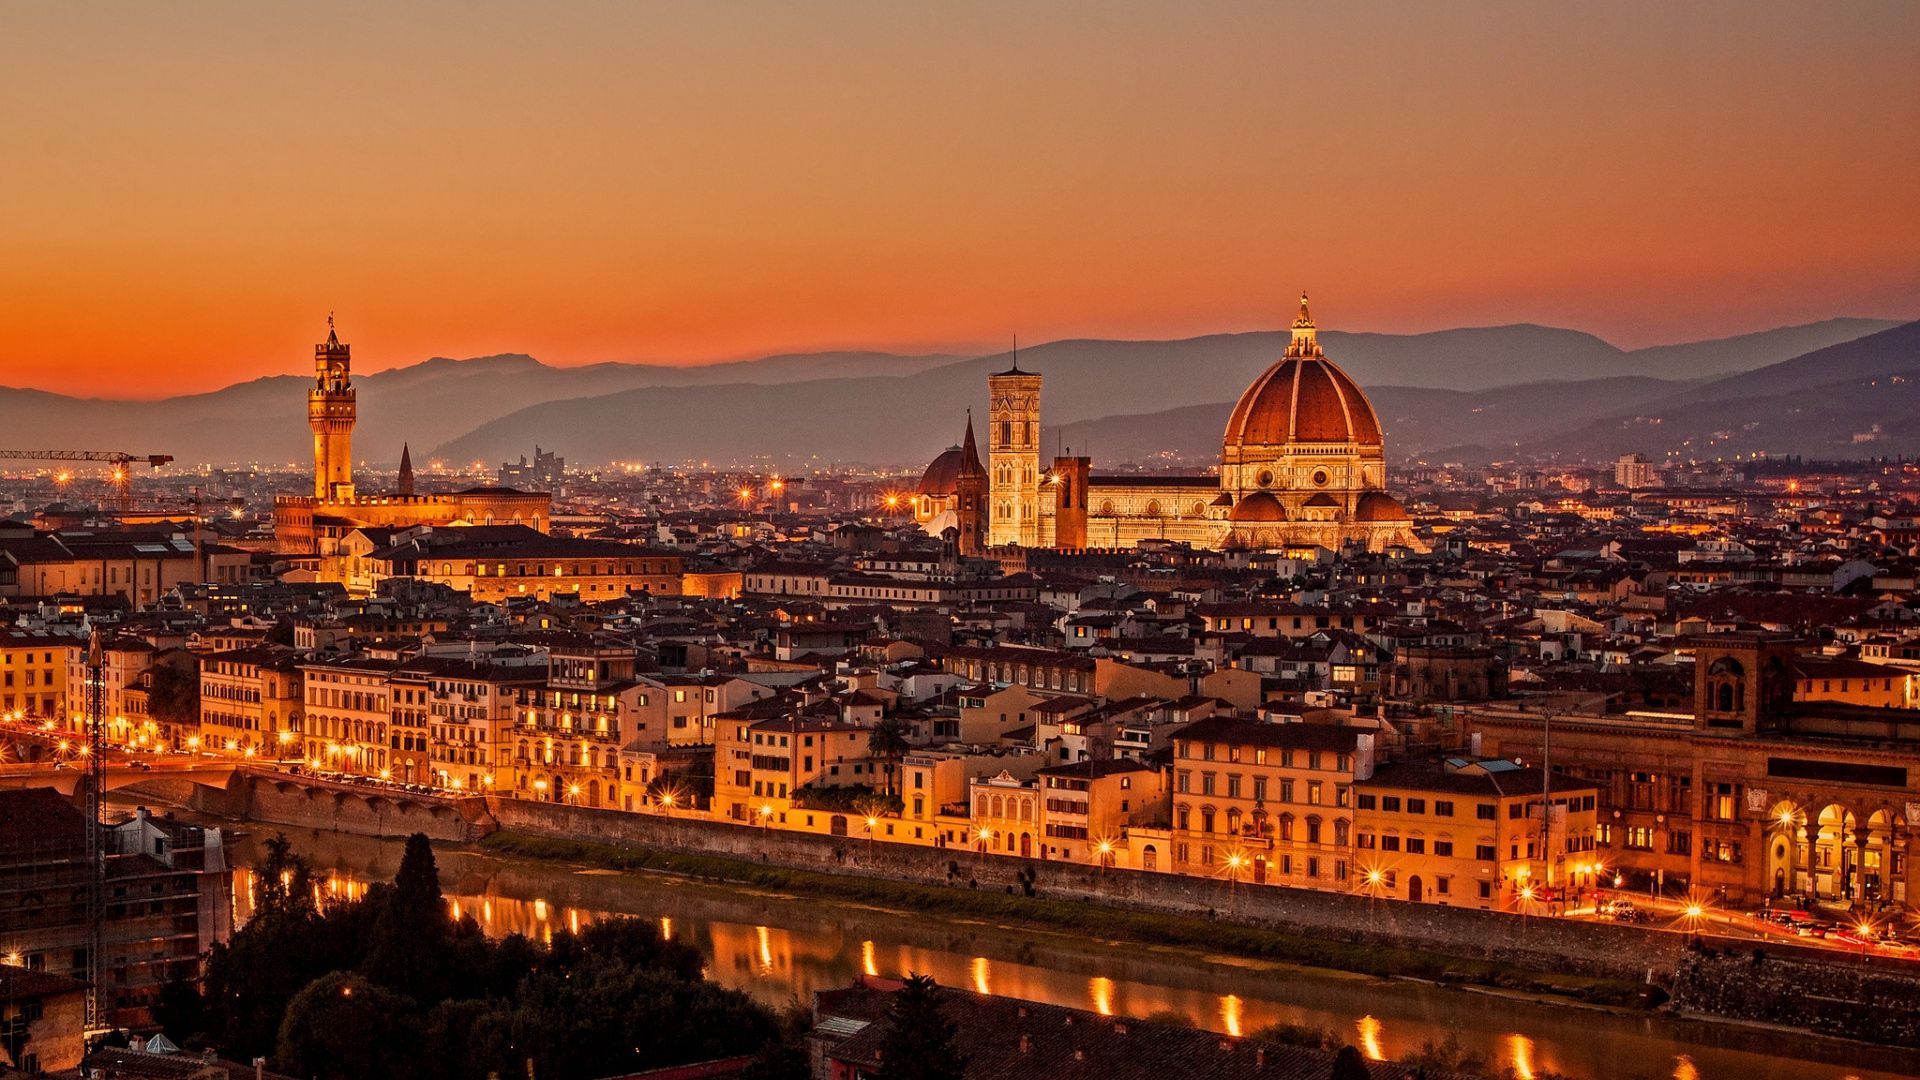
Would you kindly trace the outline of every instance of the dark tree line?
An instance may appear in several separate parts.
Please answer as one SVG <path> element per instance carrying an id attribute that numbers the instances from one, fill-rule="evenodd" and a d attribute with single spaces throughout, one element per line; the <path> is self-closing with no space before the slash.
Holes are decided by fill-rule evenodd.
<path id="1" fill-rule="evenodd" d="M 546 947 L 518 935 L 492 941 L 469 916 L 455 921 L 442 894 L 428 838 L 411 836 L 394 883 L 373 886 L 361 900 L 316 905 L 312 872 L 280 836 L 271 841 L 259 872 L 255 916 L 209 957 L 203 993 L 184 983 L 168 986 L 156 1008 L 156 1019 L 177 1042 L 211 1046 L 240 1061 L 264 1054 L 280 1072 L 326 1080 L 475 1080 L 489 1076 L 597 1076 L 734 1055 L 756 1054 L 756 1080 L 798 1080 L 806 1074 L 797 1021 L 786 1022 L 742 993 L 705 981 L 698 951 L 664 939 L 650 922 L 636 919 L 599 920 L 577 934 L 562 930 Z"/>

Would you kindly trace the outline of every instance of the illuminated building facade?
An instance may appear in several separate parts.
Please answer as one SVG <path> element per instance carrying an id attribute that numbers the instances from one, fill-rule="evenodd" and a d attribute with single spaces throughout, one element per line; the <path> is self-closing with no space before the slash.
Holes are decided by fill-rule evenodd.
<path id="1" fill-rule="evenodd" d="M 314 440 L 313 494 L 309 496 L 280 496 L 275 499 L 274 522 L 276 543 L 281 553 L 315 556 L 315 572 L 321 581 L 344 581 L 338 550 L 341 539 L 358 527 L 405 528 L 418 525 L 466 525 L 521 524 L 545 533 L 551 514 L 551 495 L 500 487 L 479 487 L 447 493 L 415 493 L 409 471 L 400 491 L 377 495 L 359 494 L 353 481 L 351 439 L 357 416 L 357 392 L 352 382 L 350 346 L 339 341 L 330 321 L 328 339 L 315 349 L 316 380 L 309 392 L 308 417 Z"/>
<path id="2" fill-rule="evenodd" d="M 1868 906 L 1889 903 L 1911 906 L 1920 895 L 1920 875 L 1911 851 L 1920 821 L 1920 719 L 1912 711 L 1794 698 L 1795 638 L 1756 632 L 1706 635 L 1685 642 L 1695 657 L 1695 696 L 1691 710 L 1603 705 L 1569 712 L 1552 719 L 1552 765 L 1590 781 L 1599 792 L 1596 856 L 1630 888 L 1684 891 L 1737 903 L 1810 895 Z M 1482 737 L 1485 752 L 1537 761 L 1542 753 L 1542 718 L 1530 709 L 1490 702 L 1465 711 L 1468 728 Z"/>
<path id="3" fill-rule="evenodd" d="M 1277 549 L 1316 546 L 1337 550 L 1354 543 L 1375 551 L 1394 546 L 1425 550 L 1403 505 L 1386 491 L 1382 426 L 1362 389 L 1323 354 L 1304 295 L 1286 353 L 1246 389 L 1228 418 L 1218 475 L 1161 476 L 1094 475 L 1089 458 L 1062 456 L 1042 471 L 1039 451 L 1041 375 L 1014 368 L 989 376 L 989 543 L 995 546 L 1077 548 L 1130 547 L 1144 540 L 1167 540 L 1216 549 Z"/>

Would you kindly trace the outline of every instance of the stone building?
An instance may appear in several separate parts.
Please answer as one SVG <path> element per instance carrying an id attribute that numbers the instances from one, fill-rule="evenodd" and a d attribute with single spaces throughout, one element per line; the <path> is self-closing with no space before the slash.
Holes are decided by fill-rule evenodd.
<path id="1" fill-rule="evenodd" d="M 1692 709 L 1629 708 L 1597 702 L 1551 715 L 1551 766 L 1593 782 L 1600 793 L 1596 856 L 1621 875 L 1625 887 L 1685 892 L 1751 905 L 1769 897 L 1805 896 L 1865 908 L 1913 904 L 1920 890 L 1910 848 L 1920 824 L 1920 719 L 1912 711 L 1793 699 L 1795 638 L 1758 632 L 1719 634 L 1685 640 L 1695 660 L 1695 694 Z M 1491 703 L 1465 711 L 1466 723 L 1487 754 L 1541 761 L 1543 712 L 1519 704 Z"/>
<path id="2" fill-rule="evenodd" d="M 357 391 L 352 382 L 350 346 L 340 342 L 329 318 L 329 338 L 315 349 L 316 380 L 309 392 L 308 420 L 314 436 L 314 485 L 312 495 L 276 497 L 274 511 L 275 544 L 283 554 L 312 557 L 313 571 L 321 581 L 345 580 L 338 553 L 341 540 L 356 529 L 371 527 L 404 528 L 420 525 L 463 525 L 522 524 L 545 533 L 551 514 L 550 494 L 484 486 L 443 493 L 418 493 L 413 490 L 411 468 L 404 471 L 400 490 L 382 494 L 360 494 L 353 480 L 352 432 L 357 420 Z"/>
<path id="3" fill-rule="evenodd" d="M 1337 550 L 1354 543 L 1376 551 L 1395 546 L 1424 550 L 1407 510 L 1386 490 L 1382 426 L 1362 389 L 1323 354 L 1304 295 L 1286 352 L 1241 395 L 1225 429 L 1218 475 L 1094 475 L 1089 457 L 1060 456 L 1043 468 L 1039 447 L 1043 376 L 1014 366 L 989 376 L 988 541 L 991 545 L 1074 549 L 1131 547 L 1144 540 L 1178 541 L 1208 548 L 1273 549 L 1316 546 Z"/>

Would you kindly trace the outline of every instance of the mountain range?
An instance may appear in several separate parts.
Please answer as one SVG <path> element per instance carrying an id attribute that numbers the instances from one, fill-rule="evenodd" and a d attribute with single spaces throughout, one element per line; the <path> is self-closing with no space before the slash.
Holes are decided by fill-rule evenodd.
<path id="1" fill-rule="evenodd" d="M 1411 335 L 1321 332 L 1326 354 L 1368 389 L 1388 434 L 1390 455 L 1485 456 L 1691 452 L 1709 455 L 1747 450 L 1858 455 L 1920 451 L 1906 371 L 1920 372 L 1920 324 L 1838 319 L 1730 338 L 1628 351 L 1578 331 L 1528 325 L 1458 329 Z M 830 463 L 908 464 L 926 460 L 959 438 L 967 408 L 985 409 L 985 375 L 1015 363 L 1010 353 L 971 357 L 836 351 L 692 367 L 614 363 L 558 368 L 517 353 L 464 360 L 438 358 L 356 377 L 361 415 L 354 446 L 360 459 L 390 466 L 407 440 L 419 459 L 492 462 L 528 452 L 536 442 L 583 464 L 612 461 L 749 463 L 787 468 Z M 1182 458 L 1191 466 L 1217 460 L 1220 432 L 1233 399 L 1283 350 L 1288 334 L 1276 330 L 1166 341 L 1067 340 L 1020 350 L 1018 364 L 1045 374 L 1046 447 L 1071 446 L 1106 463 Z M 76 431 L 112 432 L 110 448 L 217 464 L 303 462 L 311 448 L 304 420 L 305 375 L 256 379 L 214 392 L 143 402 L 74 398 L 35 390 L 0 388 L 0 418 L 11 446 L 70 446 Z M 1881 423 L 1878 441 L 1852 441 Z"/>

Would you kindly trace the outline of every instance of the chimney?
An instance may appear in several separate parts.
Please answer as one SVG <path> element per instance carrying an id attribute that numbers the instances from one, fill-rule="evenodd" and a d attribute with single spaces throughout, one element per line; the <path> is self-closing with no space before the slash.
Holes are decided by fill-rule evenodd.
<path id="1" fill-rule="evenodd" d="M 1126 1035 L 1129 1030 L 1128 1024 L 1123 1021 L 1114 1022 L 1113 1028 L 1115 1035 Z"/>
<path id="2" fill-rule="evenodd" d="M 1267 1062 L 1267 1050 L 1263 1047 L 1256 1047 L 1256 1067 L 1264 1068 Z"/>
<path id="3" fill-rule="evenodd" d="M 266 1060 L 264 1056 L 256 1056 L 252 1062 L 254 1070 L 255 1080 L 264 1080 L 264 1068 Z"/>
<path id="4" fill-rule="evenodd" d="M 1020 1053 L 1027 1054 L 1031 1052 L 1032 1046 L 1030 1036 L 1026 1034 L 1021 1034 L 1018 1045 Z"/>
<path id="5" fill-rule="evenodd" d="M 1084 1061 L 1086 1055 L 1084 1049 L 1076 1049 L 1073 1055 L 1075 1061 Z"/>

